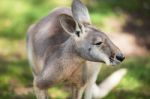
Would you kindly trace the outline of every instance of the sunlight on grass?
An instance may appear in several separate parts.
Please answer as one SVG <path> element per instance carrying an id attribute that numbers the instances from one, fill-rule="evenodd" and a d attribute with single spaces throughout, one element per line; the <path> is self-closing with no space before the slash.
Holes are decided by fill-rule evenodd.
<path id="1" fill-rule="evenodd" d="M 51 98 L 56 99 L 66 99 L 67 98 L 69 94 L 63 90 L 60 90 L 62 89 L 58 87 L 54 87 L 50 89 L 49 89 L 48 93 L 49 91 Z"/>
<path id="2" fill-rule="evenodd" d="M 25 49 L 26 46 L 24 40 L 9 40 L 5 38 L 0 38 L 0 53 L 5 56 L 7 56 L 8 59 L 10 55 L 11 58 L 11 54 L 12 55 L 19 58 L 20 57 L 24 58 L 23 57 L 25 58 L 26 56 L 26 47 Z"/>
<path id="3" fill-rule="evenodd" d="M 134 77 L 132 77 L 132 76 L 127 74 L 122 80 L 118 86 L 117 88 L 122 89 L 120 88 L 125 88 L 127 90 L 133 90 L 131 91 L 138 89 L 136 88 L 140 88 L 142 84 L 138 81 L 139 80 Z"/>
<path id="4" fill-rule="evenodd" d="M 53 1 L 53 2 L 60 6 L 69 6 L 71 2 L 71 0 L 70 1 L 66 0 L 57 0 Z"/>
<path id="5" fill-rule="evenodd" d="M 1 74 L 0 78 L 0 82 L 3 82 L 3 84 L 8 84 L 11 78 L 10 75 L 4 75 L 2 76 Z"/>
<path id="6" fill-rule="evenodd" d="M 30 6 L 31 5 L 29 5 L 23 1 L 19 0 L 10 0 L 12 1 L 8 0 L 1 0 L 1 6 L 2 4 L 0 11 L 0 13 L 5 14 L 7 14 L 12 17 L 18 17 L 16 16 L 20 15 L 24 13 L 30 9 L 31 9 Z"/>

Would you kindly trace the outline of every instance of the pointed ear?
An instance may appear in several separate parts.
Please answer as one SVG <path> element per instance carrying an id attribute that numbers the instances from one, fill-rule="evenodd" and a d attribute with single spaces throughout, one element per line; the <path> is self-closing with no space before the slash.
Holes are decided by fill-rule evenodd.
<path id="1" fill-rule="evenodd" d="M 79 0 L 73 0 L 72 5 L 72 9 L 71 7 L 74 19 L 78 21 L 78 22 L 84 24 L 82 23 L 91 24 L 91 22 L 88 10 L 86 6 Z"/>
<path id="2" fill-rule="evenodd" d="M 66 32 L 71 35 L 75 35 L 74 34 L 78 36 L 79 38 L 81 31 L 81 30 L 78 23 L 73 19 L 74 18 L 70 16 L 65 14 L 61 14 L 59 17 L 59 20 L 61 25 L 65 32 Z"/>

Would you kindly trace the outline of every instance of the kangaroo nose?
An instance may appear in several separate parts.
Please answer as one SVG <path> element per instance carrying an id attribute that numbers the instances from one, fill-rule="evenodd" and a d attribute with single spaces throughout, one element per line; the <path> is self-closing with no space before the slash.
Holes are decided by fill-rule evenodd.
<path id="1" fill-rule="evenodd" d="M 120 61 L 122 61 L 126 58 L 125 57 L 122 53 L 118 53 L 116 56 L 116 59 Z"/>

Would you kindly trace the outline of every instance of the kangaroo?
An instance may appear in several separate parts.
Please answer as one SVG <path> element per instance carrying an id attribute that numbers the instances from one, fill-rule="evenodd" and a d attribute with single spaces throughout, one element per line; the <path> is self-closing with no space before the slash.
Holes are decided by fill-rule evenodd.
<path id="1" fill-rule="evenodd" d="M 97 62 L 102 63 L 109 65 L 115 65 L 119 64 L 123 61 L 125 57 L 119 49 L 119 48 L 115 46 L 105 33 L 104 33 L 91 24 L 91 22 L 88 10 L 84 4 L 79 0 L 73 0 L 71 8 L 63 7 L 58 8 L 54 9 L 51 13 L 29 28 L 27 34 L 27 48 L 29 61 L 33 72 L 34 79 L 33 83 L 35 92 L 37 99 L 48 99 L 47 90 L 49 88 L 56 84 L 61 83 L 67 84 L 72 90 L 72 99 L 81 99 L 84 92 L 85 92 L 85 99 L 92 99 L 92 94 L 91 90 L 93 83 L 94 85 L 98 74 L 99 68 L 98 66 L 91 66 L 87 63 Z"/>

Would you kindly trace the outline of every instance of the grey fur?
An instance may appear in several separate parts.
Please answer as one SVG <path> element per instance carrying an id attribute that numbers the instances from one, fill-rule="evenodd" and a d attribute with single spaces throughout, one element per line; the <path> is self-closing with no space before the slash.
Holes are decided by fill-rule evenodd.
<path id="1" fill-rule="evenodd" d="M 33 72 L 34 78 L 34 88 L 36 93 L 37 99 L 47 99 L 47 94 L 46 90 L 52 86 L 61 82 L 62 83 L 66 84 L 71 87 L 72 87 L 73 91 L 73 99 L 81 99 L 83 93 L 86 87 L 87 91 L 88 89 L 87 87 L 94 83 L 96 79 L 97 73 L 94 76 L 94 72 L 98 70 L 94 69 L 90 69 L 94 67 L 90 67 L 86 65 L 87 61 L 100 62 L 102 62 L 111 65 L 116 65 L 120 63 L 119 61 L 115 59 L 115 55 L 118 53 L 122 53 L 120 51 L 103 32 L 100 31 L 93 26 L 89 24 L 84 24 L 84 22 L 79 20 L 76 20 L 75 16 L 72 16 L 72 12 L 70 8 L 66 8 L 62 7 L 64 8 L 58 8 L 54 10 L 47 16 L 42 19 L 37 23 L 29 28 L 27 36 L 28 37 L 27 41 L 28 53 L 29 58 Z M 100 45 L 94 45 L 98 43 L 96 42 L 102 42 L 102 44 Z M 76 35 L 78 30 L 80 35 Z M 80 17 L 79 13 L 77 13 L 78 18 Z M 75 6 L 72 8 L 76 10 Z M 110 60 L 110 56 L 112 59 L 114 60 Z M 83 10 L 85 7 L 84 5 Z M 89 21 L 88 19 L 87 22 Z"/>

